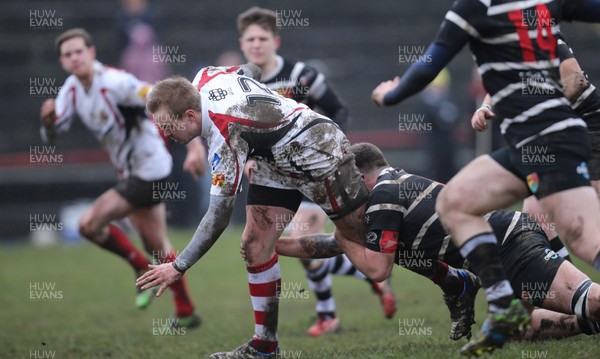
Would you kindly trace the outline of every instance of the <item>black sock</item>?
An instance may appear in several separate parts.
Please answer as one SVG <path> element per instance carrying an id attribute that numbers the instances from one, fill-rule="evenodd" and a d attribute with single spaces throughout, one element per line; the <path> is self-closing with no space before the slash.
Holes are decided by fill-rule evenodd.
<path id="1" fill-rule="evenodd" d="M 493 233 L 482 233 L 471 238 L 464 243 L 460 249 L 461 254 L 469 261 L 473 273 L 479 276 L 481 280 L 482 286 L 485 290 L 488 301 L 490 311 L 495 312 L 508 308 L 514 297 L 512 289 L 505 275 L 499 255 L 499 251 L 497 241 Z"/>
<path id="2" fill-rule="evenodd" d="M 557 236 L 550 240 L 550 246 L 553 251 L 559 255 L 564 259 L 570 262 L 572 262 L 569 253 L 564 245 L 558 236 Z"/>

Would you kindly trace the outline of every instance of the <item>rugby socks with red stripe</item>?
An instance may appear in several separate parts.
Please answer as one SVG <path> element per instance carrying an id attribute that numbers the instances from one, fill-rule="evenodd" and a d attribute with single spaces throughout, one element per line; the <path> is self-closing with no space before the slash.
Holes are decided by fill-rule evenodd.
<path id="1" fill-rule="evenodd" d="M 469 261 L 473 272 L 480 277 L 482 285 L 485 291 L 488 302 L 488 310 L 491 312 L 500 312 L 509 307 L 514 295 L 512 288 L 505 275 L 499 255 L 499 250 L 496 238 L 493 233 L 482 233 L 467 240 L 460 248 L 461 255 Z"/>
<path id="2" fill-rule="evenodd" d="M 278 345 L 277 333 L 278 317 L 278 309 L 279 301 L 278 292 L 281 288 L 281 278 L 280 267 L 278 261 L 278 256 L 276 253 L 273 258 L 267 262 L 263 264 L 251 266 L 247 266 L 249 287 L 255 318 L 255 332 L 252 341 L 252 346 L 259 352 L 268 354 L 274 352 Z"/>
<path id="3" fill-rule="evenodd" d="M 458 270 L 444 262 L 440 261 L 433 261 L 431 267 L 432 271 L 430 279 L 441 288 L 445 295 L 454 296 L 461 295 L 465 287 L 464 278 L 460 276 Z"/>
<path id="4" fill-rule="evenodd" d="M 105 249 L 118 255 L 124 259 L 133 267 L 136 272 L 139 272 L 148 270 L 149 261 L 142 252 L 135 247 L 129 240 L 125 233 L 117 227 L 109 223 L 109 236 L 100 246 Z"/>
<path id="5" fill-rule="evenodd" d="M 192 315 L 194 311 L 194 307 L 189 295 L 189 292 L 185 281 L 185 277 L 183 275 L 181 279 L 175 282 L 169 286 L 173 293 L 173 298 L 175 303 L 176 309 L 176 317 L 188 317 Z M 161 256 L 161 263 L 169 263 L 175 261 L 176 257 L 174 251 L 171 251 L 166 258 Z"/>

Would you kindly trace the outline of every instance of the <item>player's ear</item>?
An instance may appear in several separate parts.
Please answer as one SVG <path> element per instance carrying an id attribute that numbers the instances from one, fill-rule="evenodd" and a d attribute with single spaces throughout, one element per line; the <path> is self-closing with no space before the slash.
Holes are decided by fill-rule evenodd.
<path id="1" fill-rule="evenodd" d="M 280 47 L 281 43 L 281 39 L 279 35 L 276 35 L 274 41 L 275 39 L 275 48 L 277 51 Z"/>

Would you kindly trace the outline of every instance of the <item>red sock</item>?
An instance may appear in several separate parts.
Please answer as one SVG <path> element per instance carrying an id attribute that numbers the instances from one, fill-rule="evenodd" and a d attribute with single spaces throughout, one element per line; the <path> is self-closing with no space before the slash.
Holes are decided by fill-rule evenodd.
<path id="1" fill-rule="evenodd" d="M 255 332 L 252 342 L 252 346 L 257 350 L 263 353 L 271 353 L 275 351 L 278 344 L 277 335 L 278 313 L 278 307 L 279 301 L 277 293 L 281 286 L 281 276 L 277 253 L 271 260 L 263 264 L 247 267 L 248 272 L 249 288 L 255 316 Z"/>
<path id="2" fill-rule="evenodd" d="M 146 271 L 150 263 L 143 253 L 136 248 L 129 240 L 125 234 L 117 227 L 111 224 L 109 226 L 109 235 L 106 241 L 99 246 L 118 255 L 123 258 L 137 271 Z"/>
<path id="3" fill-rule="evenodd" d="M 194 310 L 193 302 L 192 304 L 187 287 L 184 276 L 180 280 L 175 282 L 169 286 L 173 293 L 173 298 L 175 302 L 176 310 L 176 317 L 187 317 L 193 314 Z M 173 262 L 176 258 L 175 252 L 171 251 L 167 258 L 161 258 L 163 263 L 168 263 Z"/>

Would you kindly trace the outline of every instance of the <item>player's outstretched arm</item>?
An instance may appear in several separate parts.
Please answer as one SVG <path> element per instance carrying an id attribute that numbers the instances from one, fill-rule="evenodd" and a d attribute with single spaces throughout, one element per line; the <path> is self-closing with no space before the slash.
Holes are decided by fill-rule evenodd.
<path id="1" fill-rule="evenodd" d="M 388 106 L 396 104 L 424 89 L 439 73 L 451 60 L 462 47 L 456 47 L 452 49 L 444 45 L 436 43 L 432 43 L 427 49 L 424 55 L 420 57 L 419 61 L 413 63 L 403 76 L 399 79 L 395 78 L 392 82 L 388 81 L 382 83 L 375 88 L 372 93 L 372 100 L 379 106 Z"/>
<path id="2" fill-rule="evenodd" d="M 205 254 L 206 254 L 228 225 L 233 209 L 236 196 L 232 196 L 224 197 L 211 195 L 209 207 L 207 212 L 202 219 L 190 242 L 177 258 L 174 262 L 162 264 L 157 266 L 149 266 L 150 270 L 137 279 L 136 286 L 146 289 L 159 286 L 161 287 L 155 296 L 159 296 L 166 290 L 169 285 L 178 280 L 183 276 L 184 272 L 200 259 Z"/>
<path id="3" fill-rule="evenodd" d="M 394 263 L 394 253 L 388 253 L 376 252 L 364 247 L 364 246 L 345 237 L 340 231 L 336 229 L 335 234 L 335 239 L 356 268 L 372 280 L 378 282 L 382 282 L 390 276 Z"/>
<path id="4" fill-rule="evenodd" d="M 336 256 L 343 253 L 343 251 L 335 240 L 333 232 L 328 234 L 310 234 L 292 237 L 286 236 L 279 239 L 276 244 L 276 252 L 280 255 L 291 257 L 312 259 L 317 258 L 328 258 Z"/>

